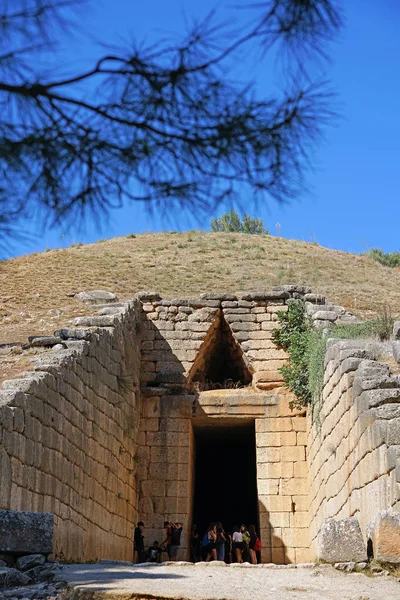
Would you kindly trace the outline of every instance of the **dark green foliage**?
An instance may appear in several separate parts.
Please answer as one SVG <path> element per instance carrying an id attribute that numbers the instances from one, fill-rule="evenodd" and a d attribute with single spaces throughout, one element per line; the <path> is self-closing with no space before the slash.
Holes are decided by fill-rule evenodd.
<path id="1" fill-rule="evenodd" d="M 400 266 L 400 252 L 385 253 L 380 249 L 376 248 L 372 248 L 367 254 L 369 257 L 383 265 L 392 268 Z"/>
<path id="2" fill-rule="evenodd" d="M 243 217 L 241 220 L 237 211 L 231 210 L 219 217 L 211 220 L 210 225 L 213 232 L 231 232 L 262 235 L 268 235 L 269 233 L 268 229 L 264 228 L 262 218 L 255 218 L 243 212 Z"/>
<path id="3" fill-rule="evenodd" d="M 273 339 L 276 344 L 286 350 L 289 355 L 289 363 L 279 369 L 283 376 L 285 385 L 292 392 L 296 395 L 296 400 L 290 404 L 295 408 L 301 408 L 309 404 L 311 397 L 309 386 L 308 351 L 309 343 L 309 337 L 311 330 L 311 323 L 305 313 L 304 303 L 294 300 L 288 302 L 288 312 L 278 311 L 278 320 L 281 325 L 281 329 L 275 329 L 273 333 Z"/>
<path id="4" fill-rule="evenodd" d="M 287 364 L 279 369 L 283 376 L 285 386 L 296 396 L 296 400 L 291 403 L 291 408 L 303 408 L 307 405 L 311 405 L 314 417 L 318 417 L 320 403 L 322 396 L 326 342 L 328 338 L 347 339 L 378 339 L 382 341 L 388 340 L 392 333 L 394 321 L 389 308 L 384 307 L 376 319 L 361 323 L 356 323 L 333 325 L 326 335 L 321 329 L 314 329 L 311 320 L 306 315 L 303 301 L 290 300 L 288 304 L 288 312 L 278 311 L 278 320 L 281 327 L 273 331 L 273 340 L 280 347 L 286 350 L 289 356 L 289 360 Z"/>
<path id="5" fill-rule="evenodd" d="M 333 95 L 325 81 L 325 62 L 328 46 L 343 25 L 343 8 L 340 0 L 269 0 L 232 9 L 232 18 L 222 24 L 213 10 L 201 21 L 189 10 L 189 27 L 180 38 L 167 33 L 150 45 L 138 38 L 119 42 L 114 38 L 103 39 L 96 55 L 83 53 L 81 61 L 69 60 L 69 44 L 76 15 L 76 23 L 85 7 L 98 4 L 82 0 L 6 0 L 0 3 L 0 234 L 15 237 L 18 223 L 25 223 L 38 213 L 40 224 L 46 217 L 52 225 L 67 222 L 75 224 L 86 215 L 97 222 L 104 213 L 129 201 L 149 202 L 155 210 L 207 212 L 222 202 L 235 201 L 242 195 L 248 202 L 289 201 L 307 190 L 306 179 L 315 146 L 334 117 Z M 253 56 L 258 63 L 269 50 L 286 60 L 276 94 L 261 94 L 237 69 L 239 55 Z M 135 22 L 137 33 L 142 38 L 143 26 Z M 108 1 L 109 9 L 113 15 L 113 3 Z"/>

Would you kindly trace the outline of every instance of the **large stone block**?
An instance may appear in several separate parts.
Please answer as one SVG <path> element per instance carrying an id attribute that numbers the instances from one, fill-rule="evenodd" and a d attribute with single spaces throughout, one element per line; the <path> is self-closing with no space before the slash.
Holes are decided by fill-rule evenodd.
<path id="1" fill-rule="evenodd" d="M 361 562 L 367 560 L 367 553 L 358 520 L 355 516 L 341 520 L 329 519 L 325 520 L 319 532 L 317 546 L 317 558 L 328 563 L 345 562 Z"/>
<path id="2" fill-rule="evenodd" d="M 53 513 L 40 513 L 6 510 L 0 510 L 0 551 L 3 552 L 31 554 L 49 554 L 53 552 Z"/>
<path id="3" fill-rule="evenodd" d="M 373 546 L 374 558 L 379 561 L 400 564 L 400 513 L 395 513 L 388 510 L 386 511 L 380 511 L 372 523 L 369 527 L 369 533 Z"/>
<path id="4" fill-rule="evenodd" d="M 28 585 L 31 581 L 30 577 L 26 574 L 21 572 L 17 569 L 4 567 L 0 567 L 0 587 L 8 587 L 21 586 Z M 3 595 L 0 597 L 5 598 L 5 596 Z M 12 598 L 9 595 L 8 598 Z"/>

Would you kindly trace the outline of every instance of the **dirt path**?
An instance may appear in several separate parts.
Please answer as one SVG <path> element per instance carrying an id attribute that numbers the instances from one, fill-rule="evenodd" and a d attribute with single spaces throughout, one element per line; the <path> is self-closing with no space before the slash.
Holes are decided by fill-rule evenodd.
<path id="1" fill-rule="evenodd" d="M 71 587 L 80 590 L 79 598 L 94 600 L 121 600 L 145 598 L 149 600 L 158 599 L 193 600 L 366 600 L 400 600 L 400 583 L 390 576 L 371 577 L 358 573 L 346 573 L 340 572 L 329 566 L 299 567 L 295 568 L 274 566 L 240 567 L 219 566 L 212 563 L 194 565 L 190 564 L 166 565 L 140 565 L 134 566 L 107 563 L 91 565 L 71 565 L 63 567 L 59 578 L 67 581 Z"/>

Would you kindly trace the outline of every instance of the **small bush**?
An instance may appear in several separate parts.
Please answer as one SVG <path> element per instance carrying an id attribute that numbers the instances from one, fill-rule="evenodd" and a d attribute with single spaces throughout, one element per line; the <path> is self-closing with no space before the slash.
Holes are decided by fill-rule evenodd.
<path id="1" fill-rule="evenodd" d="M 376 248 L 372 248 L 366 255 L 383 265 L 391 268 L 400 267 L 400 252 L 385 253 L 380 249 Z"/>
<path id="2" fill-rule="evenodd" d="M 346 339 L 366 339 L 371 338 L 383 341 L 390 339 L 392 333 L 394 321 L 389 308 L 384 307 L 376 319 L 360 323 L 356 323 L 332 325 L 327 335 L 320 329 L 314 329 L 311 319 L 306 314 L 303 301 L 289 300 L 288 305 L 288 312 L 280 311 L 276 314 L 281 327 L 273 331 L 273 340 L 280 347 L 286 350 L 289 356 L 289 362 L 279 369 L 283 376 L 285 386 L 297 397 L 291 404 L 292 408 L 302 408 L 311 404 L 314 419 L 318 419 L 322 396 L 324 373 L 324 364 L 327 338 Z"/>
<path id="3" fill-rule="evenodd" d="M 262 219 L 254 218 L 244 212 L 241 220 L 237 211 L 231 210 L 218 218 L 211 219 L 210 225 L 213 232 L 232 232 L 250 234 L 265 235 L 269 234 L 268 229 L 264 228 Z"/>
<path id="4" fill-rule="evenodd" d="M 301 408 L 308 405 L 311 399 L 311 395 L 309 385 L 308 350 L 311 327 L 310 319 L 306 316 L 303 303 L 298 301 L 293 300 L 288 302 L 288 312 L 280 311 L 277 314 L 281 328 L 273 330 L 273 341 L 280 347 L 287 351 L 289 358 L 288 363 L 279 369 L 283 376 L 285 386 L 296 396 L 296 400 L 290 404 L 294 408 Z"/>
<path id="5" fill-rule="evenodd" d="M 127 239 L 132 239 L 136 238 L 136 235 L 131 233 L 127 235 L 126 236 Z"/>

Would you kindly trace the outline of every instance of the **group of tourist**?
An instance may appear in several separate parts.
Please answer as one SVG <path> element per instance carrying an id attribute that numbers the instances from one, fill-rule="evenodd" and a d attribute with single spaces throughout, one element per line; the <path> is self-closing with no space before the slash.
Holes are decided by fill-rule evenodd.
<path id="1" fill-rule="evenodd" d="M 154 541 L 152 547 L 151 545 L 146 552 L 144 540 L 144 523 L 140 521 L 135 529 L 134 538 L 135 563 L 154 562 L 162 562 L 162 553 L 167 552 L 169 560 L 176 561 L 178 560 L 178 553 L 183 526 L 181 523 L 165 521 L 163 525 L 166 537 L 160 546 L 159 541 Z"/>
<path id="2" fill-rule="evenodd" d="M 238 563 L 248 562 L 252 564 L 257 564 L 258 560 L 257 553 L 261 552 L 261 543 L 257 535 L 256 530 L 254 525 L 245 525 L 235 526 L 232 533 L 224 530 L 221 522 L 212 522 L 202 537 L 198 531 L 196 525 L 193 526 L 191 537 L 191 558 L 193 562 L 216 560 L 223 561 L 227 563 L 237 562 Z"/>
<path id="3" fill-rule="evenodd" d="M 212 522 L 203 536 L 199 533 L 196 525 L 193 526 L 191 534 L 191 558 L 193 562 L 217 560 L 229 563 L 235 562 L 239 563 L 248 562 L 256 565 L 258 561 L 258 554 L 261 550 L 261 544 L 254 525 L 245 525 L 235 526 L 232 533 L 224 530 L 221 522 Z M 148 562 L 163 562 L 163 552 L 168 553 L 168 560 L 177 561 L 183 527 L 182 523 L 164 521 L 165 539 L 161 544 L 156 540 L 146 551 L 144 540 L 144 522 L 139 522 L 135 530 L 134 538 L 135 562 L 139 563 Z"/>

